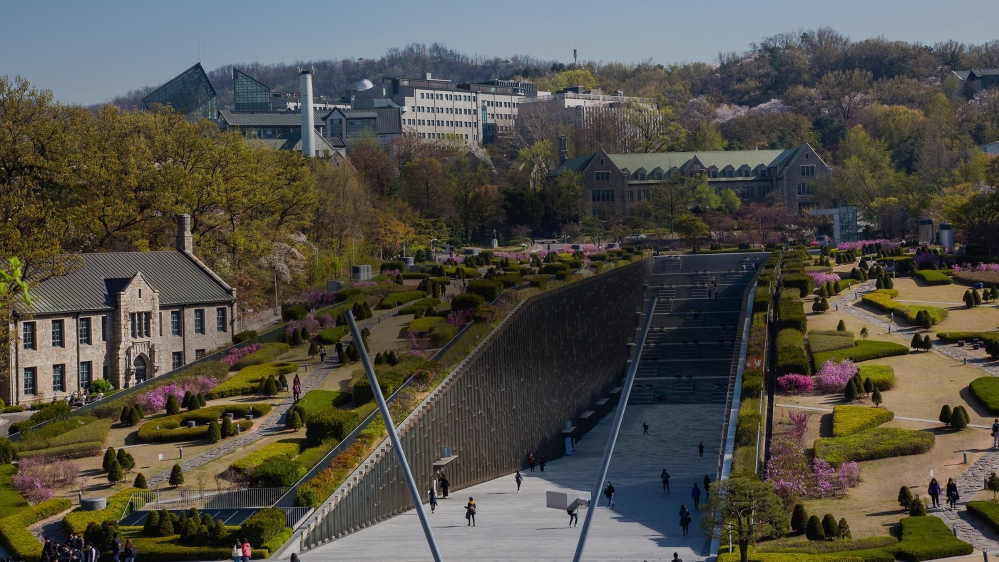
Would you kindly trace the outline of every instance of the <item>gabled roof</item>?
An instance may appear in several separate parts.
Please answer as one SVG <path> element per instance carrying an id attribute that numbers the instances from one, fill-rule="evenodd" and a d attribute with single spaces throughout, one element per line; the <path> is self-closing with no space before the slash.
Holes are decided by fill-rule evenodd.
<path id="1" fill-rule="evenodd" d="M 109 310 L 115 307 L 117 293 L 124 289 L 139 273 L 159 294 L 160 307 L 194 304 L 227 303 L 233 300 L 229 287 L 215 278 L 184 253 L 177 251 L 154 251 L 150 252 L 116 252 L 81 254 L 82 267 L 66 275 L 45 280 L 31 290 L 32 306 L 17 305 L 17 312 L 41 314 Z"/>
<path id="2" fill-rule="evenodd" d="M 272 111 L 250 112 L 241 112 L 230 110 L 218 110 L 218 118 L 224 121 L 228 126 L 237 127 L 301 127 L 301 111 Z M 315 123 L 322 124 L 323 120 L 322 113 L 314 111 Z"/>
<path id="3" fill-rule="evenodd" d="M 280 150 L 301 151 L 301 127 L 286 133 L 282 133 L 275 138 L 259 138 L 247 139 L 247 143 L 259 143 L 268 148 L 275 150 Z M 314 131 L 314 146 L 316 147 L 317 155 L 321 156 L 323 151 L 327 150 L 332 153 L 336 150 L 336 145 L 332 143 L 317 131 Z"/>
<path id="4" fill-rule="evenodd" d="M 588 165 L 590 161 L 595 155 L 596 153 L 568 159 L 560 164 L 547 175 L 552 176 L 558 175 L 567 171 L 579 171 L 583 169 Z"/>
<path id="5" fill-rule="evenodd" d="M 631 171 L 643 169 L 682 170 L 688 169 L 693 164 L 697 164 L 707 169 L 713 168 L 722 170 L 729 166 L 736 170 L 746 167 L 753 169 L 763 166 L 768 168 L 779 167 L 784 164 L 797 153 L 800 147 L 780 150 L 699 151 L 693 152 L 678 152 L 611 154 L 606 154 L 618 169 Z M 553 170 L 548 177 L 559 175 L 568 170 L 579 171 L 587 167 L 594 154 L 568 159 Z"/>
<path id="6" fill-rule="evenodd" d="M 358 119 L 376 119 L 376 134 L 398 134 L 402 132 L 402 126 L 400 113 L 399 109 L 395 108 L 355 109 L 347 109 L 335 108 L 325 115 L 323 119 L 328 120 L 338 114 L 347 120 Z"/>
<path id="7" fill-rule="evenodd" d="M 988 76 L 999 76 L 999 68 L 981 69 L 971 69 L 969 76 L 973 75 L 977 77 Z"/>

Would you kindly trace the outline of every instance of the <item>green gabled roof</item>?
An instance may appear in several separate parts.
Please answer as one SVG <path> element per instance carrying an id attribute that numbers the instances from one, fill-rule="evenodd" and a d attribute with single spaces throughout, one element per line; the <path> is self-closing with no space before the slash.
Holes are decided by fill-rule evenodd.
<path id="1" fill-rule="evenodd" d="M 720 170 L 730 165 L 737 170 L 745 164 L 754 169 L 761 164 L 768 167 L 776 166 L 794 153 L 796 148 L 781 150 L 704 151 L 651 153 L 610 154 L 608 155 L 617 167 L 633 172 L 643 167 L 647 172 L 659 167 L 666 173 L 674 167 L 682 171 L 689 162 L 695 157 L 706 169 L 715 166 Z"/>
<path id="2" fill-rule="evenodd" d="M 549 177 L 559 175 L 567 171 L 578 171 L 586 167 L 595 154 L 596 153 L 568 159 L 563 162 L 548 174 Z"/>

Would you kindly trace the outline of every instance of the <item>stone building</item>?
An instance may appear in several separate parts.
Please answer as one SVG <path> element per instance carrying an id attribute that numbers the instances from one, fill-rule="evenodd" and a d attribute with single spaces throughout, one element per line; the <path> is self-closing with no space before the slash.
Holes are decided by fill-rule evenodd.
<path id="1" fill-rule="evenodd" d="M 609 154 L 603 151 L 562 161 L 546 178 L 551 181 L 560 174 L 572 171 L 581 174 L 584 194 L 583 215 L 605 219 L 628 216 L 634 203 L 651 199 L 656 184 L 678 175 L 687 177 L 700 174 L 706 177 L 708 186 L 720 191 L 731 187 L 745 204 L 756 202 L 779 202 L 792 209 L 808 209 L 813 203 L 811 184 L 817 179 L 831 173 L 831 169 L 808 144 L 802 146 L 781 150 L 755 150 Z"/>
<path id="2" fill-rule="evenodd" d="M 0 378 L 0 396 L 9 404 L 27 404 L 60 399 L 86 388 L 91 381 L 103 378 L 119 389 L 157 377 L 231 344 L 236 315 L 236 292 L 193 254 L 189 215 L 179 216 L 176 251 L 91 253 L 79 255 L 82 266 L 64 276 L 45 280 L 32 289 L 32 306 L 17 305 L 12 327 L 18 337 L 12 344 L 10 376 Z"/>

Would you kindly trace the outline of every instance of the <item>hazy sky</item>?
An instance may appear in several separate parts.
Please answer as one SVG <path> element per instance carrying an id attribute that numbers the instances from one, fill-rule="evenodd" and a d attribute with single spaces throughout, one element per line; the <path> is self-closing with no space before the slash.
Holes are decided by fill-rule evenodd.
<path id="1" fill-rule="evenodd" d="M 161 84 L 198 61 L 200 36 L 203 65 L 210 70 L 232 61 L 270 63 L 333 58 L 380 58 L 388 48 L 420 43 L 441 42 L 465 54 L 508 57 L 516 53 L 571 62 L 573 47 L 579 50 L 580 59 L 631 62 L 651 58 L 657 62 L 713 61 L 721 51 L 740 51 L 762 37 L 796 29 L 829 26 L 855 40 L 876 36 L 931 44 L 948 38 L 978 44 L 998 38 L 999 4 L 996 0 L 965 0 L 959 3 L 936 0 L 827 0 L 823 2 L 711 0 L 688 1 L 648 0 L 547 2 L 543 0 L 486 2 L 362 0 L 323 2 L 172 0 L 154 2 L 29 0 L 4 2 L 0 12 L 0 75 L 22 75 L 39 87 L 51 89 L 62 102 L 93 104 L 134 88 Z"/>

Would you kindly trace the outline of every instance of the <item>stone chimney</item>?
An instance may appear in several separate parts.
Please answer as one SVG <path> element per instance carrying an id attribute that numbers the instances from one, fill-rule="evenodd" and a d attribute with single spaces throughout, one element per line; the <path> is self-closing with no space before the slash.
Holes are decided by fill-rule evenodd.
<path id="1" fill-rule="evenodd" d="M 191 232 L 191 216 L 186 214 L 182 214 L 178 216 L 177 226 L 176 247 L 177 250 L 191 254 L 193 253 L 193 238 Z"/>

